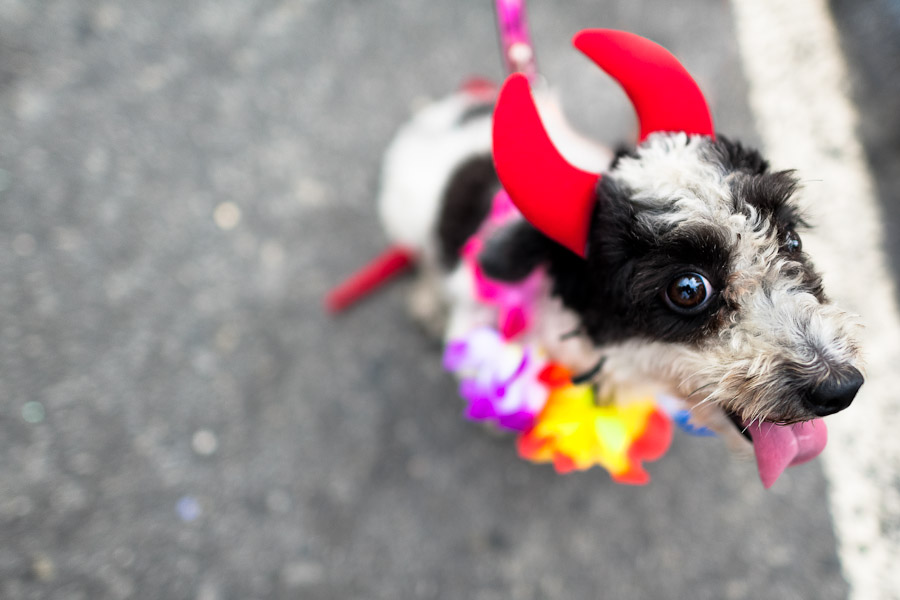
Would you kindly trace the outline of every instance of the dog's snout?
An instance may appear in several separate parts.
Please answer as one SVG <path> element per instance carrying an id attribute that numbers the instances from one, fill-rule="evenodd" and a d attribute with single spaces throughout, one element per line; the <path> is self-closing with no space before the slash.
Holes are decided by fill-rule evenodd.
<path id="1" fill-rule="evenodd" d="M 808 402 L 813 412 L 820 417 L 838 412 L 848 407 L 852 402 L 864 381 L 862 373 L 854 367 L 849 368 L 833 375 L 816 386 L 809 395 Z"/>

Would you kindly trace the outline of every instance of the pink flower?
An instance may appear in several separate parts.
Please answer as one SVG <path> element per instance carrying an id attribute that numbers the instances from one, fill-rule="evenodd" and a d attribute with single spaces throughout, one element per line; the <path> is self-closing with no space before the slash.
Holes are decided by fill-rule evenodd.
<path id="1" fill-rule="evenodd" d="M 544 275 L 543 268 L 538 268 L 520 282 L 503 282 L 494 280 L 485 275 L 478 261 L 478 257 L 484 246 L 485 241 L 496 229 L 518 216 L 518 212 L 505 190 L 495 194 L 490 215 L 478 233 L 470 238 L 463 248 L 462 253 L 463 260 L 470 267 L 474 281 L 475 291 L 478 300 L 486 304 L 496 306 L 498 310 L 498 326 L 504 338 L 510 339 L 527 330 L 533 321 L 534 305 L 540 293 Z"/>

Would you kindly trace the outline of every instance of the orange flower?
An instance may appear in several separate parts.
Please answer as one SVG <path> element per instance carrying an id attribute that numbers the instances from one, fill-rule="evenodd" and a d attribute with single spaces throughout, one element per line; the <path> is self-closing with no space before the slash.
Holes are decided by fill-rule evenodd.
<path id="1" fill-rule="evenodd" d="M 544 408 L 538 416 L 533 428 L 519 437 L 517 443 L 520 456 L 534 462 L 552 462 L 557 471 L 563 473 L 575 470 L 585 470 L 596 464 L 604 467 L 617 483 L 644 484 L 649 482 L 649 476 L 641 464 L 643 460 L 656 460 L 666 452 L 672 440 L 672 428 L 670 420 L 658 410 L 652 398 L 637 399 L 623 404 L 596 405 L 594 389 L 588 385 L 574 385 L 568 377 L 561 376 L 565 371 L 558 367 L 550 367 L 545 371 L 544 380 L 554 386 Z"/>

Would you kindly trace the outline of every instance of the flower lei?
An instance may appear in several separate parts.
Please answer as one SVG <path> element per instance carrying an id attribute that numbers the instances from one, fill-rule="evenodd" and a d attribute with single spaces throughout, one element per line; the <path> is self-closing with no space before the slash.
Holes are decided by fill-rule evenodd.
<path id="1" fill-rule="evenodd" d="M 483 273 L 477 259 L 487 237 L 500 226 L 519 214 L 508 196 L 502 189 L 494 198 L 490 214 L 481 229 L 467 241 L 462 251 L 463 264 L 470 271 L 477 301 L 497 309 L 497 327 L 477 327 L 446 343 L 443 366 L 460 379 L 460 394 L 466 402 L 464 416 L 471 420 L 491 422 L 499 428 L 518 433 L 516 445 L 520 456 L 533 462 L 551 463 L 559 473 L 588 469 L 595 465 L 605 468 L 616 482 L 630 484 L 646 484 L 651 479 L 641 463 L 660 459 L 669 448 L 673 434 L 672 420 L 690 434 L 711 435 L 710 431 L 690 423 L 689 415 L 676 399 L 664 397 L 600 397 L 592 384 L 573 382 L 573 375 L 565 366 L 553 361 L 535 344 L 520 341 L 531 328 L 536 305 L 545 275 L 540 267 L 522 281 L 513 283 L 492 280 Z"/>

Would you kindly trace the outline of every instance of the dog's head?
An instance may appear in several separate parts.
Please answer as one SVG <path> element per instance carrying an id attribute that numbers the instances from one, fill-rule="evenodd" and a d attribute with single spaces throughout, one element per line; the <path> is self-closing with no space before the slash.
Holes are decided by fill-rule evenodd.
<path id="1" fill-rule="evenodd" d="M 675 127 L 669 121 L 665 130 L 643 129 L 642 142 L 632 152 L 620 153 L 607 173 L 593 177 L 566 164 L 550 145 L 545 133 L 534 138 L 545 147 L 528 151 L 549 166 L 544 171 L 532 163 L 511 181 L 498 160 L 501 180 L 530 221 L 513 225 L 489 246 L 481 259 L 488 274 L 513 280 L 540 263 L 547 263 L 556 293 L 579 318 L 584 336 L 608 358 L 606 371 L 656 381 L 707 414 L 706 421 L 721 431 L 728 420 L 732 435 L 754 423 L 796 424 L 846 409 L 863 383 L 854 319 L 828 302 L 819 276 L 803 249 L 800 234 L 804 223 L 795 201 L 799 183 L 791 171 L 772 172 L 758 152 L 715 135 L 710 131 Z M 553 215 L 566 214 L 564 221 L 546 224 L 540 210 L 535 214 L 526 197 L 534 172 L 540 172 L 539 202 L 554 202 Z M 519 134 L 540 121 L 527 106 L 514 114 Z M 502 127 L 503 116 L 499 107 L 496 118 Z M 648 120 L 637 106 L 643 126 Z M 555 174 L 546 184 L 548 170 Z"/>

